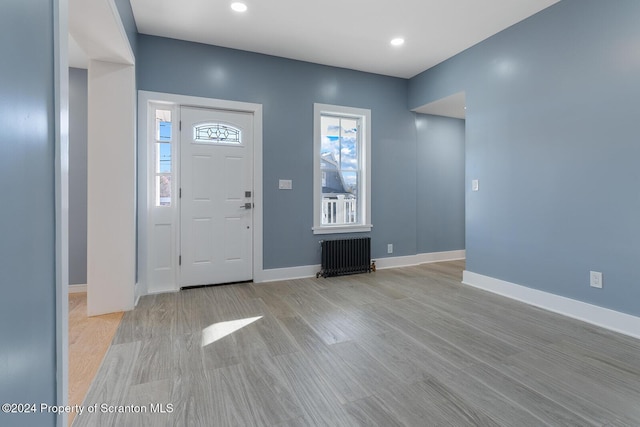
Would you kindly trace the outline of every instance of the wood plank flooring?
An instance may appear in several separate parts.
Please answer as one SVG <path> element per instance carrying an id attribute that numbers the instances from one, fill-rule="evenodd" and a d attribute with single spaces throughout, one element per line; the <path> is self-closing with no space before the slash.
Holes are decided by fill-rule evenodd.
<path id="1" fill-rule="evenodd" d="M 123 316 L 123 312 L 91 317 L 87 317 L 87 292 L 69 293 L 69 405 L 81 405 L 84 399 L 117 330 Z M 75 414 L 73 411 L 69 416 L 69 426 L 73 421 Z"/>
<path id="2" fill-rule="evenodd" d="M 127 411 L 136 410 L 143 413 L 85 413 L 75 418 L 74 426 L 545 426 L 640 426 L 640 341 L 460 284 L 464 261 L 423 265 L 346 277 L 221 286 L 143 297 L 135 311 L 126 313 L 99 372 L 83 405 L 105 404 Z M 225 336 L 218 334 L 229 321 L 260 318 Z M 171 413 L 151 413 L 157 404 L 170 405 Z"/>

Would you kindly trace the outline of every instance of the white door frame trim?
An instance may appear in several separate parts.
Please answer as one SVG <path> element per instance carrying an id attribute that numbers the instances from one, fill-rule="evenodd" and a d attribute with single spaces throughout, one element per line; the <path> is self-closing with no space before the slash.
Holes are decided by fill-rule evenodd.
<path id="1" fill-rule="evenodd" d="M 68 221 L 69 199 L 68 183 L 69 169 L 69 92 L 68 63 L 68 0 L 55 0 L 51 3 L 53 7 L 54 93 L 54 118 L 55 128 L 54 132 L 55 148 L 55 280 L 55 293 L 56 321 L 55 326 L 56 348 L 56 404 L 62 406 L 68 405 L 68 386 L 69 374 L 68 359 L 69 347 L 68 338 L 69 334 L 68 325 L 69 312 L 68 307 L 68 297 L 69 225 Z M 56 427 L 66 427 L 68 423 L 68 416 L 65 412 L 56 416 Z"/>
<path id="2" fill-rule="evenodd" d="M 149 237 L 149 214 L 148 209 L 140 209 L 147 206 L 148 188 L 147 176 L 149 167 L 146 160 L 148 146 L 149 128 L 147 123 L 148 109 L 151 103 L 165 103 L 177 106 L 186 106 L 245 112 L 253 113 L 253 188 L 254 194 L 253 201 L 255 205 L 253 223 L 253 282 L 262 282 L 264 277 L 263 268 L 263 140 L 262 104 L 260 104 L 192 96 L 139 90 L 138 95 L 138 141 L 139 145 L 138 198 L 139 213 L 138 242 L 139 251 L 138 276 L 139 285 L 135 296 L 143 295 L 149 293 L 147 280 L 150 254 L 147 246 Z M 179 246 L 178 238 L 175 243 Z"/>

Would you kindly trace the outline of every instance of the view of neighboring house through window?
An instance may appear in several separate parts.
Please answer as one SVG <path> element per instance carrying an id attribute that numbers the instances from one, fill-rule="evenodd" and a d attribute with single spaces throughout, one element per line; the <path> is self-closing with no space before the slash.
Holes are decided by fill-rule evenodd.
<path id="1" fill-rule="evenodd" d="M 358 151 L 358 120 L 351 118 L 347 118 L 322 115 L 321 120 L 321 159 L 322 181 L 322 224 L 353 224 L 358 222 L 358 176 L 359 172 Z"/>
<path id="2" fill-rule="evenodd" d="M 171 110 L 156 110 L 155 131 L 155 170 L 156 180 L 155 184 L 156 190 L 156 206 L 171 206 L 171 184 L 172 176 L 171 147 L 172 133 Z"/>
<path id="3" fill-rule="evenodd" d="M 314 232 L 369 231 L 370 227 L 367 223 L 369 202 L 368 187 L 368 170 L 369 136 L 367 130 L 370 114 L 369 110 L 315 104 L 315 132 L 316 186 Z"/>

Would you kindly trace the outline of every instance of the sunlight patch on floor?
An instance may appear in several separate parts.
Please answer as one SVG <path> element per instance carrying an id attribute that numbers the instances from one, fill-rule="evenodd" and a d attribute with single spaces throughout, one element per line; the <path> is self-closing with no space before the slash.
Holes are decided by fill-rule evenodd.
<path id="1" fill-rule="evenodd" d="M 201 346 L 204 347 L 213 343 L 262 318 L 264 316 L 259 316 L 257 317 L 247 318 L 228 321 L 215 323 L 202 330 L 202 342 Z"/>

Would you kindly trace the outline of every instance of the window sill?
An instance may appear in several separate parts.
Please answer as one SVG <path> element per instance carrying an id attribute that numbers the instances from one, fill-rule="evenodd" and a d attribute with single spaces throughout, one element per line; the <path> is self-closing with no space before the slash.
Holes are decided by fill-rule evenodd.
<path id="1" fill-rule="evenodd" d="M 373 225 L 367 224 L 364 225 L 337 226 L 328 226 L 312 227 L 313 234 L 332 234 L 347 233 L 370 232 Z"/>

